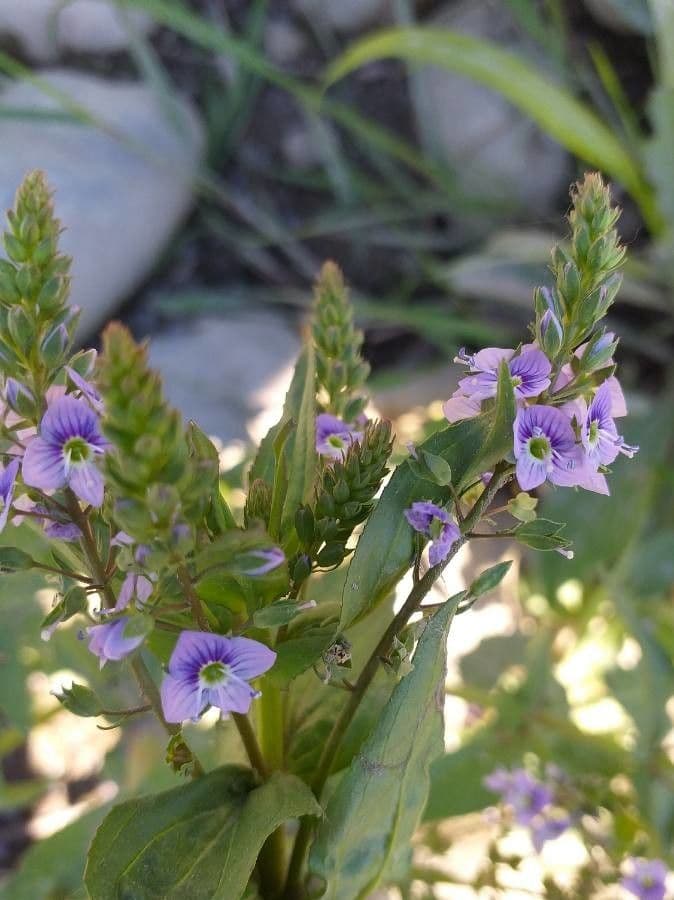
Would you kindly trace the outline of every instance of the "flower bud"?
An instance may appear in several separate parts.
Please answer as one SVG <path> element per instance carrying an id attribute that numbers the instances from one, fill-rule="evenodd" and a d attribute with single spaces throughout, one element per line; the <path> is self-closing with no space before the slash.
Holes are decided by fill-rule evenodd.
<path id="1" fill-rule="evenodd" d="M 35 336 L 35 330 L 34 326 L 23 307 L 19 305 L 15 305 L 10 309 L 7 320 L 7 324 L 8 330 L 16 346 L 23 354 L 27 354 L 32 347 Z"/>
<path id="2" fill-rule="evenodd" d="M 302 554 L 297 559 L 292 567 L 292 579 L 295 585 L 298 586 L 308 578 L 311 573 L 311 560 L 306 554 Z"/>
<path id="3" fill-rule="evenodd" d="M 70 342 L 68 331 L 62 322 L 48 334 L 43 341 L 40 348 L 40 352 L 44 361 L 49 368 L 54 368 L 61 362 Z"/>
<path id="4" fill-rule="evenodd" d="M 613 358 L 618 342 L 615 338 L 613 332 L 603 332 L 595 335 L 587 344 L 580 359 L 580 364 L 579 368 L 580 372 L 587 373 L 603 368 L 612 363 Z"/>
<path id="5" fill-rule="evenodd" d="M 11 377 L 6 380 L 5 389 L 5 398 L 8 405 L 14 412 L 25 418 L 34 418 L 36 414 L 36 401 L 34 396 L 30 390 L 20 382 Z"/>
<path id="6" fill-rule="evenodd" d="M 314 515 L 311 509 L 307 506 L 302 506 L 297 511 L 295 518 L 295 526 L 297 534 L 301 544 L 306 547 L 310 547 L 314 541 L 315 531 Z"/>

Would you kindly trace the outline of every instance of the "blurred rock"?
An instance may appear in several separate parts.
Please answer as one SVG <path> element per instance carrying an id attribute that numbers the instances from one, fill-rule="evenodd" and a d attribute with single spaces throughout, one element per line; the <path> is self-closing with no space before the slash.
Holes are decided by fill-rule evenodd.
<path id="1" fill-rule="evenodd" d="M 325 2 L 325 0 L 291 0 L 290 4 L 292 9 L 310 19 L 315 27 L 331 28 L 346 33 L 352 33 L 375 24 L 386 24 L 390 19 L 391 0 L 339 0 L 339 2 Z"/>
<path id="2" fill-rule="evenodd" d="M 297 60 L 306 48 L 305 34 L 295 25 L 287 19 L 279 19 L 271 18 L 265 26 L 264 43 L 267 56 L 274 62 L 280 65 L 284 65 Z"/>
<path id="3" fill-rule="evenodd" d="M 176 101 L 169 116 L 155 94 L 146 86 L 133 82 L 109 82 L 93 76 L 53 69 L 42 73 L 48 83 L 105 123 L 108 133 L 92 127 L 35 118 L 4 121 L 0 159 L 0 209 L 11 207 L 15 191 L 27 170 L 42 168 L 55 192 L 57 214 L 65 229 L 62 241 L 63 250 L 73 256 L 72 302 L 82 308 L 80 335 L 91 334 L 151 271 L 160 252 L 191 204 L 191 183 L 199 163 L 204 135 L 195 111 L 185 103 Z M 60 109 L 57 103 L 31 84 L 14 82 L 1 94 L 6 106 L 38 110 Z"/>
<path id="4" fill-rule="evenodd" d="M 288 165 L 299 170 L 308 169 L 320 164 L 322 160 L 320 150 L 307 122 L 299 122 L 291 124 L 283 134 L 281 141 L 281 150 Z"/>
<path id="5" fill-rule="evenodd" d="M 0 4 L 0 35 L 7 34 L 16 40 L 25 54 L 32 60 L 39 63 L 47 63 L 55 61 L 63 51 L 98 53 L 118 52 L 127 48 L 130 39 L 125 22 L 144 33 L 149 33 L 152 27 L 152 21 L 147 15 L 136 11 L 123 13 L 107 0 L 75 0 L 66 5 L 60 0 L 3 0 Z"/>
<path id="6" fill-rule="evenodd" d="M 276 312 L 256 311 L 223 318 L 209 317 L 181 323 L 179 327 L 152 335 L 149 361 L 162 373 L 168 399 L 207 433 L 218 437 L 225 443 L 237 440 L 259 439 L 280 415 L 285 394 L 299 349 L 299 337 L 289 326 L 287 320 Z"/>
<path id="7" fill-rule="evenodd" d="M 59 13 L 57 30 L 58 42 L 62 48 L 78 52 L 101 53 L 110 53 L 125 50 L 129 43 L 129 30 L 132 29 L 146 35 L 152 30 L 153 24 L 151 18 L 142 12 L 130 11 L 123 13 L 105 0 L 74 0 Z"/>
<path id="8" fill-rule="evenodd" d="M 649 9 L 648 0 L 585 0 L 585 4 L 598 22 L 615 31 L 622 33 L 651 34 L 653 29 Z"/>
<path id="9" fill-rule="evenodd" d="M 437 158 L 445 160 L 458 171 L 463 189 L 494 200 L 510 201 L 527 208 L 534 215 L 550 209 L 567 187 L 570 176 L 570 160 L 566 152 L 504 98 L 471 80 L 436 67 L 427 67 L 416 72 L 413 93 L 419 130 L 427 151 Z M 528 40 L 523 37 L 506 5 L 490 0 L 471 0 L 442 10 L 430 24 L 491 41 L 537 64 L 542 63 Z"/>

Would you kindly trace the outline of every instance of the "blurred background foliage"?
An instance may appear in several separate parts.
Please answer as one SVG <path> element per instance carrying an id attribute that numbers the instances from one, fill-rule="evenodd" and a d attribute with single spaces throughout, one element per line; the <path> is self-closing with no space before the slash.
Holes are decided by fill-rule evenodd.
<path id="1" fill-rule="evenodd" d="M 0 130 L 27 122 L 42 128 L 47 142 L 53 123 L 97 131 L 160 168 L 167 165 L 160 149 L 142 145 L 53 82 L 46 61 L 117 82 L 136 78 L 150 91 L 178 136 L 184 127 L 177 98 L 188 96 L 203 125 L 204 151 L 197 168 L 175 173 L 190 180 L 192 210 L 127 297 L 121 314 L 141 334 L 267 306 L 295 325 L 310 302 L 309 286 L 323 258 L 336 258 L 350 283 L 373 369 L 376 406 L 395 419 L 400 442 L 442 425 L 438 405 L 453 389 L 448 363 L 460 345 L 513 344 L 530 318 L 532 287 L 545 281 L 549 253 L 568 203 L 568 183 L 590 166 L 607 175 L 624 210 L 620 229 L 629 249 L 625 284 L 608 322 L 621 337 L 619 361 L 633 409 L 625 435 L 642 449 L 630 467 L 617 463 L 611 499 L 562 490 L 542 496 L 540 514 L 568 524 L 576 548 L 573 562 L 551 552 L 523 558 L 497 596 L 458 620 L 449 640 L 455 670 L 448 679 L 448 753 L 436 763 L 412 881 L 401 889 L 403 896 L 456 896 L 478 877 L 445 861 L 479 833 L 483 853 L 491 837 L 481 811 L 494 800 L 481 781 L 497 764 L 556 763 L 576 778 L 611 834 L 604 852 L 670 854 L 674 835 L 674 476 L 671 356 L 674 325 L 674 5 L 668 0 L 481 0 L 471 3 L 400 0 L 323 3 L 318 0 L 130 0 L 116 4 L 125 37 L 122 47 L 106 55 L 71 45 L 54 58 L 36 60 L 20 35 L 0 19 L 0 68 L 7 80 L 0 96 Z M 112 798 L 170 785 L 175 776 L 154 764 L 162 736 L 140 718 L 121 730 L 102 731 L 60 709 L 48 690 L 75 675 L 93 684 L 100 676 L 72 626 L 41 642 L 40 625 L 53 599 L 48 579 L 4 574 L 0 582 L 3 624 L 0 634 L 0 753 L 2 757 L 0 867 L 7 874 L 0 891 L 10 900 L 84 897 L 81 876 L 86 845 Z M 194 732 L 201 754 L 214 763 L 239 756 L 226 722 Z M 137 701 L 122 668 L 104 670 L 101 691 L 113 710 Z M 223 488 L 235 507 L 250 455 L 223 453 Z M 48 108 L 12 100 L 17 83 L 49 97 Z M 529 895 L 555 896 L 537 869 L 527 882 Z M 20 538 L 36 557 L 45 551 L 26 527 Z M 53 34 L 66 1 L 50 4 L 49 25 Z M 467 559 L 460 574 L 465 580 L 480 562 Z M 511 549 L 486 551 L 501 559 Z"/>

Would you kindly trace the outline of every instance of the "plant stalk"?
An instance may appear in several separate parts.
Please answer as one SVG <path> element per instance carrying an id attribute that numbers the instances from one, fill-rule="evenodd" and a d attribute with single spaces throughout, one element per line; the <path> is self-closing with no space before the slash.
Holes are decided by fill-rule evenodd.
<path id="1" fill-rule="evenodd" d="M 65 493 L 66 505 L 72 520 L 80 529 L 82 536 L 81 541 L 86 557 L 95 579 L 100 585 L 105 607 L 111 610 L 116 604 L 116 598 L 105 572 L 105 567 L 100 557 L 89 519 L 83 512 L 75 495 L 70 488 L 66 488 Z M 169 735 L 173 736 L 180 732 L 180 725 L 168 723 L 164 717 L 160 694 L 149 670 L 138 652 L 131 656 L 130 665 L 139 687 L 160 723 Z M 192 777 L 198 777 L 204 774 L 203 767 L 194 753 L 188 748 L 193 760 Z"/>
<path id="2" fill-rule="evenodd" d="M 406 624 L 439 576 L 468 538 L 468 534 L 484 513 L 498 491 L 512 475 L 512 466 L 505 464 L 496 467 L 489 483 L 468 514 L 461 522 L 461 537 L 453 546 L 447 558 L 439 565 L 429 569 L 414 586 L 401 609 L 392 620 L 369 658 L 355 683 L 347 701 L 336 721 L 325 743 L 311 786 L 319 800 L 335 759 L 341 741 L 378 669 L 381 659 L 387 657 L 395 638 Z M 301 822 L 290 861 L 284 896 L 287 900 L 295 900 L 302 897 L 302 873 L 313 830 L 313 823 L 306 816 Z"/>

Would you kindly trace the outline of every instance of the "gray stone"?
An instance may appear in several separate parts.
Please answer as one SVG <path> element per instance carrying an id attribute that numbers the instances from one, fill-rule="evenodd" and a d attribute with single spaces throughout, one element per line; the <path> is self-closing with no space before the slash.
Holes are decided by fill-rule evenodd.
<path id="1" fill-rule="evenodd" d="M 338 0 L 334 2 L 327 0 L 291 0 L 291 7 L 296 11 L 311 20 L 315 27 L 331 28 L 344 33 L 352 33 L 375 24 L 384 24 L 391 19 L 391 0 Z"/>
<path id="2" fill-rule="evenodd" d="M 280 416 L 284 397 L 299 350 L 299 337 L 289 326 L 287 320 L 276 312 L 264 311 L 251 311 L 224 318 L 208 317 L 185 323 L 181 322 L 179 327 L 152 335 L 150 347 L 150 362 L 163 375 L 167 398 L 188 418 L 194 419 L 207 434 L 216 436 L 225 443 L 238 440 L 258 440 Z"/>
<path id="3" fill-rule="evenodd" d="M 203 142 L 202 128 L 194 111 L 185 103 L 176 101 L 169 115 L 149 88 L 136 82 L 109 82 L 96 77 L 53 69 L 42 74 L 48 83 L 105 123 L 108 133 L 93 127 L 35 119 L 14 119 L 3 122 L 0 161 L 0 209 L 11 207 L 15 190 L 27 171 L 42 168 L 55 192 L 56 212 L 65 229 L 62 248 L 73 257 L 71 301 L 82 308 L 80 334 L 91 334 L 150 272 L 159 253 L 191 204 L 191 183 L 200 159 Z M 31 84 L 15 82 L 3 92 L 2 101 L 9 106 L 40 110 L 58 109 L 56 102 Z"/>
<path id="4" fill-rule="evenodd" d="M 298 59 L 306 48 L 306 39 L 302 31 L 295 25 L 286 19 L 270 19 L 265 27 L 264 42 L 266 53 L 270 59 L 280 65 L 285 65 Z"/>
<path id="5" fill-rule="evenodd" d="M 474 81 L 436 67 L 426 67 L 413 74 L 413 95 L 421 138 L 428 152 L 456 168 L 463 189 L 482 196 L 514 202 L 536 213 L 548 210 L 569 182 L 570 162 L 567 152 L 540 131 L 536 125 L 496 92 L 481 86 Z M 533 57 L 534 64 L 541 64 L 529 43 L 515 27 L 506 4 L 489 0 L 471 0 L 443 10 L 430 24 L 491 41 L 524 57 Z"/>
<path id="6" fill-rule="evenodd" d="M 127 11 L 123 13 L 107 0 L 75 0 L 65 6 L 61 0 L 1 0 L 0 5 L 0 35 L 7 34 L 17 41 L 26 55 L 32 60 L 39 63 L 52 63 L 66 50 L 79 52 L 106 53 L 121 51 L 127 48 L 129 41 L 128 25 L 146 34 L 152 29 L 152 21 L 147 15 L 137 11 Z"/>
<path id="7" fill-rule="evenodd" d="M 586 5 L 597 20 L 602 24 L 618 32 L 623 33 L 652 34 L 653 29 L 648 0 L 585 0 Z"/>

